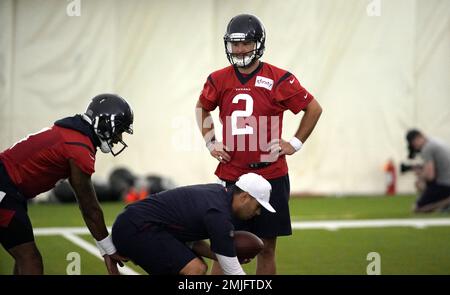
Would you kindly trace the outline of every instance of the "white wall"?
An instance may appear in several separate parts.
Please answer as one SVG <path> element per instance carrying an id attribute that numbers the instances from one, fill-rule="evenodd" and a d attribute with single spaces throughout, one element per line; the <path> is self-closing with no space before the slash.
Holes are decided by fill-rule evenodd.
<path id="1" fill-rule="evenodd" d="M 450 30 L 449 26 L 450 0 L 296 0 L 270 1 L 132 0 L 128 1 L 94 0 L 67 1 L 61 0 L 0 0 L 0 150 L 5 149 L 19 139 L 50 124 L 61 117 L 83 112 L 91 97 L 102 92 L 116 92 L 127 98 L 135 109 L 135 135 L 125 138 L 131 148 L 116 158 L 100 154 L 97 158 L 97 177 L 106 177 L 113 167 L 125 164 L 138 173 L 158 173 L 173 178 L 179 185 L 214 181 L 215 160 L 210 157 L 195 126 L 194 106 L 207 75 L 212 71 L 228 64 L 224 53 L 222 37 L 227 23 L 233 15 L 244 12 L 256 14 L 263 20 L 267 31 L 266 51 L 263 60 L 291 71 L 322 105 L 324 111 L 317 127 L 301 152 L 288 159 L 293 192 L 332 193 L 383 193 L 384 181 L 382 166 L 389 157 L 398 162 L 406 157 L 404 134 L 409 127 L 415 126 L 450 143 Z M 288 113 L 285 118 L 284 138 L 289 139 L 297 128 L 300 118 Z M 402 176 L 400 180 L 400 192 L 412 192 L 412 176 Z M 81 4 L 81 16 L 67 16 L 67 5 Z M 379 3 L 381 16 L 368 16 L 367 8 L 370 3 L 374 9 Z"/>

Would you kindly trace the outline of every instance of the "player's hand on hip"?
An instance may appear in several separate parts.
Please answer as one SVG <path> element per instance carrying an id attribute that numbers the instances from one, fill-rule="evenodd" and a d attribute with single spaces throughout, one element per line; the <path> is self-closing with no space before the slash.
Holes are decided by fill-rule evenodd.
<path id="1" fill-rule="evenodd" d="M 296 151 L 294 147 L 288 142 L 282 139 L 281 140 L 279 144 L 280 148 L 279 149 L 279 156 L 286 155 L 291 155 L 295 153 Z"/>
<path id="2" fill-rule="evenodd" d="M 222 163 L 226 163 L 230 161 L 231 160 L 231 156 L 226 151 L 224 146 L 222 142 L 214 142 L 214 143 L 210 150 L 210 154 L 216 159 Z"/>
<path id="3" fill-rule="evenodd" d="M 279 156 L 286 155 L 291 155 L 295 152 L 295 148 L 288 142 L 282 139 L 274 139 L 269 143 L 268 150 L 270 153 L 270 160 L 271 158 L 273 162 L 277 160 Z"/>
<path id="4" fill-rule="evenodd" d="M 265 151 L 270 153 L 269 156 L 269 161 L 274 162 L 277 160 L 280 154 L 281 149 L 280 140 L 278 139 L 273 139 L 268 143 L 268 147 Z"/>

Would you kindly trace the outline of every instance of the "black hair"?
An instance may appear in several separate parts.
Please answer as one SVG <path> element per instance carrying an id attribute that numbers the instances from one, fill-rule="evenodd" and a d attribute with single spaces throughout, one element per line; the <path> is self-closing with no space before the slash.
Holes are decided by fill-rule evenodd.
<path id="1" fill-rule="evenodd" d="M 242 189 L 237 186 L 238 185 L 233 184 L 233 185 L 229 187 L 229 190 L 231 190 L 234 196 L 235 195 L 239 194 L 245 191 L 242 190 Z"/>
<path id="2" fill-rule="evenodd" d="M 417 129 L 411 129 L 407 132 L 406 139 L 408 143 L 408 153 L 409 151 L 408 158 L 410 159 L 414 159 L 416 155 L 416 154 L 420 151 L 415 149 L 412 143 L 416 137 L 417 138 L 419 136 L 423 136 L 421 132 Z"/>
<path id="3" fill-rule="evenodd" d="M 423 134 L 417 129 L 410 129 L 407 133 L 406 138 L 409 144 L 410 143 L 418 136 Z"/>

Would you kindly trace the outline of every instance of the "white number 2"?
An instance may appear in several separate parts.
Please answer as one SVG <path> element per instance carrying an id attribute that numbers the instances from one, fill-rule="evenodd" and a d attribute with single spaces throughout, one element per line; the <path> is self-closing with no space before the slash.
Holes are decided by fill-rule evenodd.
<path id="1" fill-rule="evenodd" d="M 232 103 L 236 104 L 240 101 L 238 100 L 243 100 L 246 102 L 245 106 L 245 110 L 239 110 L 233 111 L 231 115 L 231 119 L 232 135 L 238 135 L 253 134 L 253 127 L 246 125 L 245 128 L 238 128 L 237 125 L 237 118 L 240 117 L 248 117 L 252 115 L 253 111 L 253 99 L 250 95 L 241 93 L 237 95 L 233 98 Z"/>

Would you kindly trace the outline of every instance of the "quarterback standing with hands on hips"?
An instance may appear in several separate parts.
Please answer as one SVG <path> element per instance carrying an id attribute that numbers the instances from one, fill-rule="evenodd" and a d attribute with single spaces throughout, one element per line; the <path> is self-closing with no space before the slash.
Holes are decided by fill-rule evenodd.
<path id="1" fill-rule="evenodd" d="M 225 51 L 231 65 L 214 72 L 208 76 L 196 106 L 198 124 L 211 155 L 219 161 L 215 174 L 228 186 L 233 184 L 243 174 L 253 172 L 261 175 L 269 181 L 272 187 L 270 202 L 277 213 L 271 214 L 266 210 L 262 210 L 261 214 L 249 222 L 236 222 L 236 229 L 249 230 L 264 240 L 264 248 L 257 258 L 257 267 L 256 274 L 276 274 L 275 258 L 276 238 L 280 236 L 291 235 L 292 231 L 288 204 L 290 188 L 286 155 L 292 155 L 299 151 L 313 130 L 322 112 L 321 106 L 308 91 L 304 88 L 293 74 L 260 60 L 265 50 L 266 31 L 262 23 L 255 15 L 241 14 L 232 18 L 228 24 L 224 38 Z M 305 112 L 298 129 L 294 136 L 288 141 L 281 139 L 283 114 L 287 109 L 294 113 Z M 214 123 L 209 113 L 219 107 L 219 116 L 223 125 L 223 142 L 216 141 Z M 220 268 L 215 263 L 212 273 L 216 274 L 220 273 Z"/>
<path id="2" fill-rule="evenodd" d="M 14 275 L 43 274 L 43 264 L 41 255 L 35 243 L 32 225 L 27 212 L 27 200 L 32 199 L 37 195 L 53 188 L 58 180 L 68 178 L 77 198 L 78 203 L 86 225 L 95 239 L 100 252 L 104 259 L 109 274 L 119 274 L 116 263 L 121 264 L 125 259 L 118 254 L 106 227 L 102 210 L 98 202 L 91 178 L 94 172 L 96 149 L 100 148 L 103 153 L 111 153 L 115 156 L 122 152 L 127 145 L 122 141 L 122 132 L 133 134 L 133 112 L 130 106 L 122 97 L 112 94 L 102 94 L 93 98 L 85 113 L 57 120 L 51 128 L 46 128 L 21 140 L 8 149 L 0 153 L 0 243 L 15 260 Z M 119 151 L 115 151 L 114 144 L 121 143 L 122 147 Z"/>

